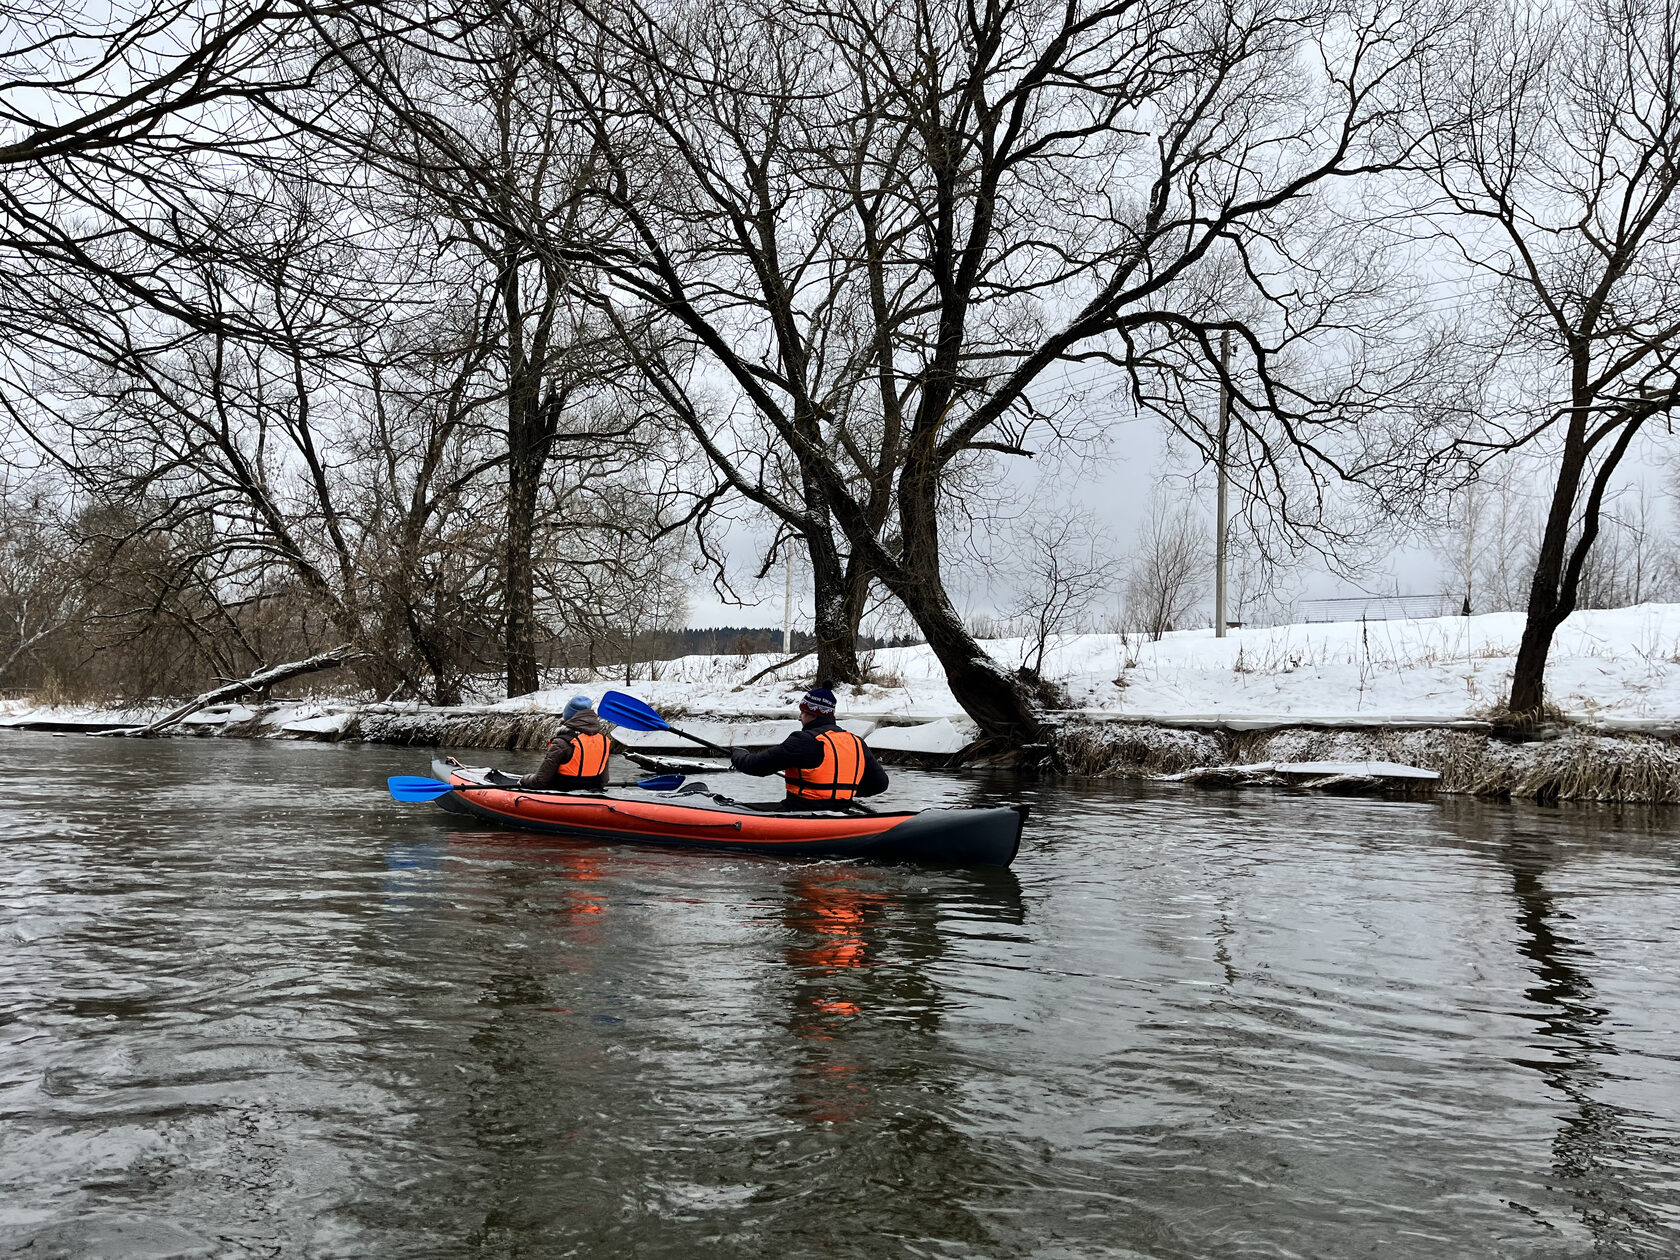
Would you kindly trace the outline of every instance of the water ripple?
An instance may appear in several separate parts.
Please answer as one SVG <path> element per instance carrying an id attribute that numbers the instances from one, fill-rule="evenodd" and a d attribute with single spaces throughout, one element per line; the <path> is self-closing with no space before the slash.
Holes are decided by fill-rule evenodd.
<path id="1" fill-rule="evenodd" d="M 1680 864 L 1680 848 L 1660 815 L 1111 787 L 1059 790 L 945 776 L 900 776 L 925 800 L 1032 799 L 1030 841 L 1011 873 L 973 874 L 603 848 L 474 828 L 382 796 L 382 777 L 418 768 L 402 751 L 186 741 L 134 743 L 6 737 L 0 767 L 13 787 L 0 819 L 0 1247 L 46 1256 L 843 1255 L 1083 1257 L 1656 1256 L 1680 1252 Z"/>

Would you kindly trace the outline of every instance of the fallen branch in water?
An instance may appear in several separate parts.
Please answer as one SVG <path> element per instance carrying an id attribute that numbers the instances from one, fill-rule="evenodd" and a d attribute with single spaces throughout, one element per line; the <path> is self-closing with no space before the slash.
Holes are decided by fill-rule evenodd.
<path id="1" fill-rule="evenodd" d="M 337 668 L 348 660 L 358 658 L 359 654 L 352 654 L 349 644 L 343 644 L 327 652 L 300 660 L 279 664 L 203 693 L 143 727 L 126 728 L 98 733 L 118 737 L 149 737 L 207 706 L 243 695 L 260 691 L 302 675 Z"/>

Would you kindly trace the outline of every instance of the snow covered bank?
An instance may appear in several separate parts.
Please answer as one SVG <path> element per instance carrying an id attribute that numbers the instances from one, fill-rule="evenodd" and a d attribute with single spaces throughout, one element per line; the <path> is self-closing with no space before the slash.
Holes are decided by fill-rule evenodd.
<path id="1" fill-rule="evenodd" d="M 1262 729 L 1296 725 L 1426 727 L 1476 722 L 1506 697 L 1524 618 L 1518 612 L 1469 617 L 1299 625 L 1235 631 L 1221 641 L 1209 629 L 1169 634 L 1159 642 L 1118 634 L 1068 635 L 1050 642 L 1043 674 L 1067 688 L 1074 713 L 1092 718 L 1201 728 Z M 1680 730 L 1680 605 L 1652 605 L 1577 613 L 1564 624 L 1554 644 L 1546 681 L 1550 700 L 1571 722 L 1605 729 Z M 789 716 L 809 679 L 809 659 L 750 686 L 744 681 L 774 661 L 773 657 L 694 656 L 657 664 L 626 688 L 664 711 L 737 720 Z M 865 657 L 871 683 L 840 690 L 841 716 L 894 724 L 964 719 L 931 652 L 924 647 L 877 650 Z M 570 694 L 616 684 L 582 681 L 487 706 L 496 711 L 558 711 Z M 1004 665 L 1019 665 L 1026 646 L 1021 639 L 1001 639 L 985 645 Z"/>
<path id="2" fill-rule="evenodd" d="M 1646 605 L 1626 609 L 1577 613 L 1558 634 L 1548 671 L 1548 698 L 1578 729 L 1551 743 L 1511 747 L 1487 739 L 1484 718 L 1506 694 L 1522 624 L 1520 614 L 1242 629 L 1219 641 L 1207 630 L 1170 634 L 1158 642 L 1116 634 L 1065 636 L 1048 646 L 1044 674 L 1067 689 L 1072 708 L 1060 715 L 1062 752 L 1076 774 L 1167 773 L 1236 762 L 1391 761 L 1442 771 L 1442 790 L 1569 799 L 1680 800 L 1680 757 L 1667 739 L 1680 734 L 1680 605 Z M 808 659 L 755 683 L 745 681 L 774 662 L 770 657 L 694 656 L 648 666 L 628 685 L 621 678 L 561 679 L 533 694 L 443 709 L 322 697 L 254 708 L 235 704 L 204 710 L 183 723 L 185 733 L 529 750 L 543 746 L 571 694 L 628 689 L 697 734 L 724 746 L 765 746 L 793 730 L 797 700 L 810 682 Z M 977 734 L 956 704 L 932 653 L 920 646 L 867 654 L 868 683 L 839 689 L 841 720 L 889 757 L 925 760 L 956 756 Z M 21 701 L 0 701 L 0 727 L 90 730 L 139 724 L 167 707 L 161 703 L 114 710 L 34 708 Z M 624 732 L 623 741 L 648 754 L 694 753 L 694 747 L 671 735 Z M 1006 638 L 986 645 L 1005 665 L 1018 665 L 1026 644 Z"/>
<path id="3" fill-rule="evenodd" d="M 1100 649 L 1096 643 L 1069 643 L 1056 667 L 1079 704 L 1102 712 L 1236 729 L 1283 725 L 1434 726 L 1480 718 L 1506 698 L 1524 619 L 1518 612 L 1477 616 L 1240 630 L 1219 641 L 1208 631 L 1166 636 L 1160 643 L 1128 646 L 1111 682 L 1078 663 Z M 1644 605 L 1631 608 L 1577 613 L 1558 631 L 1545 678 L 1549 700 L 1571 723 L 1618 730 L 1680 730 L 1680 605 Z"/>
<path id="4" fill-rule="evenodd" d="M 1469 617 L 1299 625 L 1233 631 L 1221 641 L 1209 629 L 1169 634 L 1159 642 L 1118 634 L 1063 635 L 1049 644 L 1043 673 L 1068 691 L 1074 716 L 1182 727 L 1238 730 L 1301 726 L 1436 727 L 1476 723 L 1506 695 L 1522 625 L 1518 612 Z M 352 710 L 362 717 L 362 737 L 411 742 L 424 714 L 504 722 L 556 715 L 573 693 L 630 690 L 670 716 L 715 721 L 725 733 L 741 722 L 792 721 L 798 698 L 811 681 L 809 657 L 759 682 L 745 682 L 778 658 L 757 656 L 689 656 L 642 667 L 628 685 L 619 677 L 565 678 L 529 695 L 432 711 L 413 704 L 359 704 L 328 697 L 281 706 L 263 719 L 270 726 L 315 721 Z M 1680 604 L 1576 613 L 1557 635 L 1546 677 L 1549 700 L 1573 723 L 1602 729 L 1680 731 Z M 959 733 L 969 729 L 935 659 L 925 646 L 880 650 L 864 655 L 869 682 L 839 689 L 841 717 L 888 728 L 946 721 Z M 40 710 L 16 700 L 0 702 L 0 726 L 55 719 L 69 727 L 132 724 L 165 707 L 160 703 L 111 712 L 88 708 Z M 252 712 L 237 704 L 194 716 L 199 726 L 246 721 Z M 1006 666 L 1020 664 L 1026 644 L 1003 638 L 985 645 Z"/>

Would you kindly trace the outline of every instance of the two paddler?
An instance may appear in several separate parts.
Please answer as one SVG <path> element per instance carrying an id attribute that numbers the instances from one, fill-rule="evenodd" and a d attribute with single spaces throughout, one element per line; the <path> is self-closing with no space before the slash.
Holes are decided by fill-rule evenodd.
<path id="1" fill-rule="evenodd" d="M 754 808 L 804 811 L 841 807 L 856 798 L 878 795 L 889 786 L 888 776 L 860 737 L 839 727 L 835 719 L 836 699 L 829 683 L 823 682 L 806 693 L 799 704 L 800 730 L 789 735 L 780 745 L 755 753 L 738 748 L 731 753 L 731 766 L 737 771 L 757 778 L 782 773 L 788 792 L 783 800 Z"/>
<path id="2" fill-rule="evenodd" d="M 754 806 L 759 809 L 804 811 L 843 808 L 855 798 L 876 796 L 888 788 L 889 779 L 861 737 L 842 729 L 835 721 L 836 699 L 830 684 L 823 683 L 805 693 L 799 705 L 800 728 L 777 746 L 755 753 L 736 748 L 730 755 L 733 769 L 756 778 L 782 774 L 787 790 L 783 800 Z M 567 702 L 557 731 L 538 770 L 514 780 L 493 771 L 491 781 L 533 790 L 600 791 L 606 787 L 611 742 L 590 696 L 579 694 Z"/>

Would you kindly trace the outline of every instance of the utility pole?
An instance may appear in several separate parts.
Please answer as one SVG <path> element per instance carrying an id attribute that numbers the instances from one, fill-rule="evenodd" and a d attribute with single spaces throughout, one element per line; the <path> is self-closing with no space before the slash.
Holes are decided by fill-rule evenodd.
<path id="1" fill-rule="evenodd" d="M 1230 394 L 1227 382 L 1231 340 L 1228 328 L 1222 333 L 1220 357 L 1221 372 L 1219 401 L 1216 476 L 1216 564 L 1215 587 L 1215 631 L 1217 639 L 1227 637 L 1227 582 L 1228 536 L 1227 513 L 1228 489 L 1227 467 Z"/>
<path id="2" fill-rule="evenodd" d="M 790 542 L 784 554 L 784 574 L 785 578 L 783 632 L 782 637 L 782 651 L 784 655 L 791 655 L 793 572 L 794 549 Z"/>

